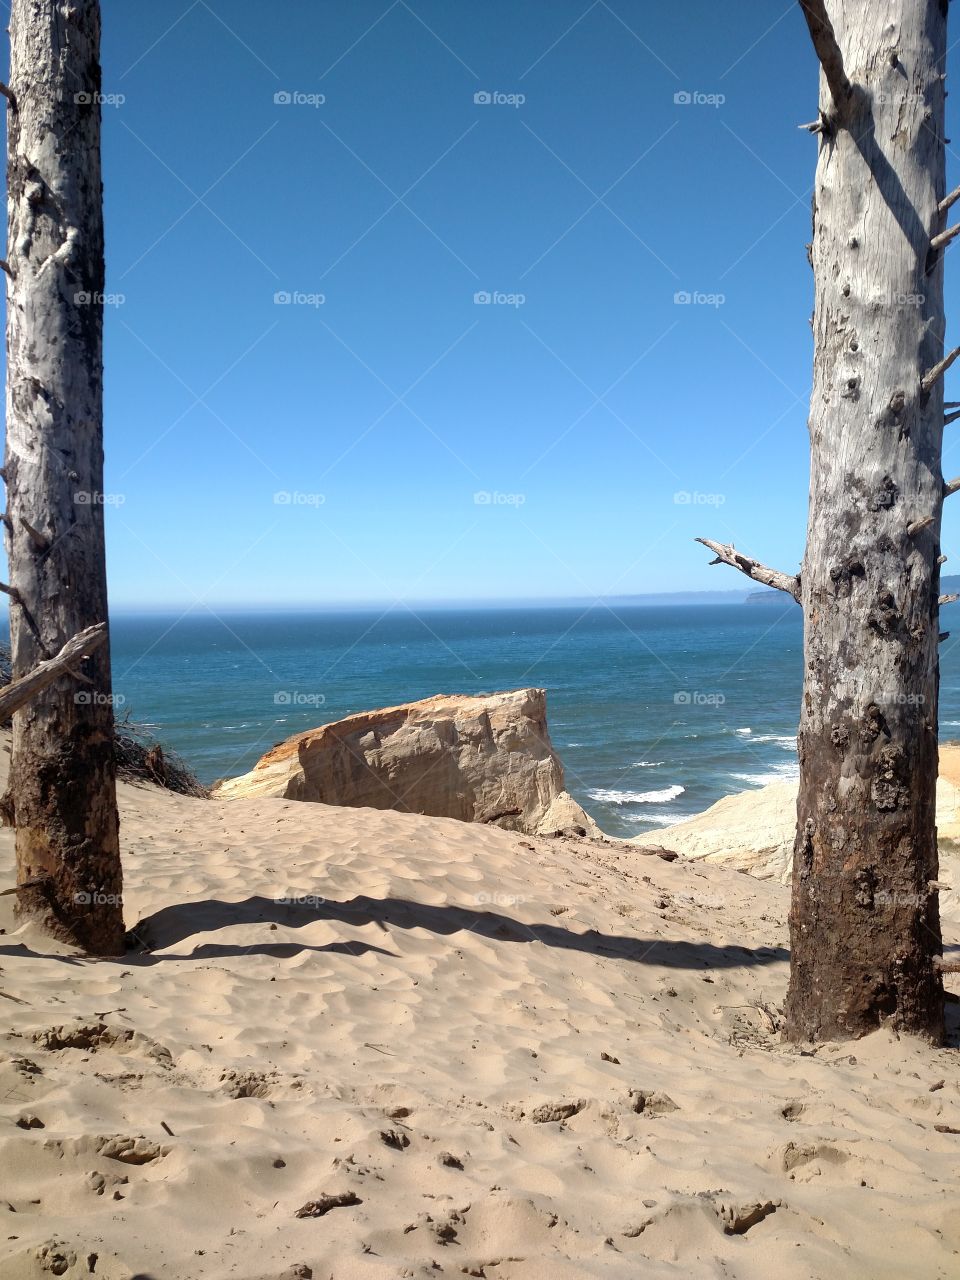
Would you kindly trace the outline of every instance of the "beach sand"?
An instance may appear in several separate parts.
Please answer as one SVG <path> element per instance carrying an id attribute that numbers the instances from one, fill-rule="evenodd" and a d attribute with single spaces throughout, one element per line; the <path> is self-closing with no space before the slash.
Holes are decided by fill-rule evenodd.
<path id="1" fill-rule="evenodd" d="M 14 921 L 8 895 L 0 922 L 0 1280 L 95 1276 L 103 1280 L 279 1280 L 382 1280 L 443 1275 L 535 1280 L 589 1277 L 943 1279 L 960 1275 L 960 1055 L 881 1032 L 860 1042 L 803 1052 L 780 1045 L 777 1026 L 787 978 L 787 888 L 721 867 L 642 856 L 630 845 L 533 838 L 449 820 L 273 800 L 205 802 L 128 784 L 121 787 L 126 919 L 139 948 L 121 961 L 87 962 Z M 12 832 L 0 830 L 0 889 L 14 883 Z M 945 933 L 957 949 L 958 918 L 949 917 Z M 948 1005 L 955 1045 L 960 1005 Z"/>

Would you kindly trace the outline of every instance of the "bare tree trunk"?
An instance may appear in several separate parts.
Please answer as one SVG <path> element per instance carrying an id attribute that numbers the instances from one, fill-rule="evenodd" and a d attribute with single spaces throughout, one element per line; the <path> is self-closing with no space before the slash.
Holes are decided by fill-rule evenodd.
<path id="1" fill-rule="evenodd" d="M 936 825 L 939 550 L 943 416 L 942 378 L 923 379 L 942 359 L 945 328 L 942 255 L 930 242 L 943 229 L 945 12 L 943 0 L 890 0 L 873 4 L 835 3 L 838 47 L 853 91 L 834 126 L 821 135 L 814 213 L 815 337 L 814 380 L 810 419 L 811 475 L 807 545 L 801 577 L 805 624 L 805 680 L 799 737 L 801 773 L 791 915 L 791 973 L 786 1012 L 786 1035 L 793 1040 L 854 1037 L 885 1023 L 941 1041 L 943 1034 L 943 985 L 935 962 L 942 951 L 937 890 Z M 837 109 L 824 73 L 820 101 L 828 122 Z"/>
<path id="2" fill-rule="evenodd" d="M 5 536 L 10 565 L 11 629 L 14 677 L 23 676 L 59 650 L 71 636 L 107 619 L 103 516 L 102 391 L 102 295 L 104 280 L 100 132 L 99 1 L 14 0 L 11 18 L 11 83 L 8 95 L 8 354 Z M 15 819 L 20 912 L 40 919 L 49 930 L 95 954 L 118 954 L 124 949 L 109 650 L 105 643 L 82 665 L 89 682 L 78 692 L 71 678 L 58 679 L 15 716 L 8 804 Z"/>
<path id="3" fill-rule="evenodd" d="M 801 774 L 790 923 L 792 954 L 784 1036 L 793 1041 L 854 1038 L 885 1024 L 940 1042 L 943 1035 L 943 1005 L 935 817 L 937 748 L 939 537 L 942 503 L 943 374 L 956 353 L 944 360 L 943 240 L 932 242 L 944 229 L 944 124 L 945 0 L 833 0 L 829 21 L 823 0 L 800 0 L 822 66 L 820 119 L 810 128 L 820 135 L 811 254 L 815 277 L 814 384 L 810 413 L 811 469 L 807 546 L 799 584 L 805 622 L 803 699 L 798 743 Z"/>

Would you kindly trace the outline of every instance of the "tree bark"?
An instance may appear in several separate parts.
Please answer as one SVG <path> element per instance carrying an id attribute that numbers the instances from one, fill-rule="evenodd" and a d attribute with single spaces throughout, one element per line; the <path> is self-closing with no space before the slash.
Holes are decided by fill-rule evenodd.
<path id="1" fill-rule="evenodd" d="M 803 698 L 798 742 L 801 774 L 790 925 L 792 956 L 784 1035 L 793 1041 L 853 1038 L 884 1024 L 940 1042 L 943 1035 L 943 991 L 937 962 L 941 951 L 936 833 L 939 547 L 942 499 L 943 349 L 945 327 L 942 254 L 930 241 L 945 228 L 944 89 L 947 8 L 943 0 L 887 0 L 874 4 L 832 0 L 833 29 L 851 89 L 839 118 L 831 87 L 839 82 L 835 63 L 821 74 L 820 107 L 833 126 L 820 137 L 814 202 L 815 356 L 810 420 L 811 470 L 807 543 L 801 578 L 805 625 Z"/>
<path id="2" fill-rule="evenodd" d="M 100 132 L 99 0 L 14 0 L 11 17 L 11 96 L 8 107 L 8 353 L 5 535 L 11 576 L 11 637 L 14 677 L 23 676 L 60 649 L 71 636 L 107 619 L 103 515 L 102 390 L 102 298 L 104 278 Z M 78 695 L 74 681 L 60 678 L 15 716 L 8 802 L 15 819 L 19 912 L 39 919 L 53 933 L 95 954 L 118 954 L 124 950 L 109 647 L 104 643 L 82 665 L 89 682 Z"/>

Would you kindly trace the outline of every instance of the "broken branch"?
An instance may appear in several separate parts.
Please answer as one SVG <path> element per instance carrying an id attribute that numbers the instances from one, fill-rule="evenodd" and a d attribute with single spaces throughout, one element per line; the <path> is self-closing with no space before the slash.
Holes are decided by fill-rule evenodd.
<path id="1" fill-rule="evenodd" d="M 943 494 L 944 498 L 948 497 L 957 492 L 960 491 L 960 477 L 958 477 L 946 483 L 945 482 Z"/>
<path id="2" fill-rule="evenodd" d="M 945 214 L 960 197 L 960 186 L 951 191 L 939 204 L 938 207 L 939 212 Z"/>
<path id="3" fill-rule="evenodd" d="M 957 593 L 952 593 L 948 594 L 942 595 L 938 597 L 938 605 L 942 606 L 956 602 L 960 597 Z"/>
<path id="4" fill-rule="evenodd" d="M 843 116 L 850 102 L 853 90 L 843 66 L 843 57 L 823 0 L 799 0 L 810 34 L 816 54 L 820 62 L 838 114 Z"/>
<path id="5" fill-rule="evenodd" d="M 723 563 L 735 568 L 754 580 L 787 593 L 799 603 L 801 586 L 799 575 L 792 576 L 765 566 L 755 560 L 740 553 L 731 545 L 724 544 L 703 538 L 696 538 L 697 542 L 714 552 L 716 558 L 711 564 Z"/>
<path id="6" fill-rule="evenodd" d="M 0 81 L 0 94 L 7 99 L 13 109 L 17 110 L 17 101 L 16 96 L 12 90 L 4 83 Z"/>
<path id="7" fill-rule="evenodd" d="M 953 422 L 960 418 L 960 410 L 945 415 L 944 422 L 944 426 L 950 425 Z"/>
<path id="8" fill-rule="evenodd" d="M 939 379 L 952 365 L 960 355 L 960 347 L 954 349 L 928 371 L 921 379 L 920 387 L 923 392 L 929 392 Z"/>
<path id="9" fill-rule="evenodd" d="M 41 691 L 67 672 L 71 665 L 81 658 L 89 656 L 107 640 L 107 623 L 101 623 L 84 630 L 68 640 L 57 655 L 41 663 L 27 675 L 15 680 L 0 691 L 0 720 L 4 720 L 26 704 Z"/>
<path id="10" fill-rule="evenodd" d="M 958 224 L 936 235 L 931 238 L 931 249 L 939 249 L 949 244 L 960 232 L 960 224 Z"/>

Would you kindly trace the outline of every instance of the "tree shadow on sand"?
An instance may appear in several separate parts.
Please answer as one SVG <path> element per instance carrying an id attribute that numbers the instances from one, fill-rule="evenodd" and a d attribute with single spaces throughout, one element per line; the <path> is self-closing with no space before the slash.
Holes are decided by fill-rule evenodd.
<path id="1" fill-rule="evenodd" d="M 303 951 L 396 954 L 357 940 L 318 946 L 288 942 L 247 944 L 201 943 L 186 953 L 170 953 L 167 949 L 188 940 L 235 925 L 275 924 L 284 928 L 301 928 L 322 920 L 338 921 L 359 927 L 373 924 L 386 931 L 389 927 L 408 930 L 421 929 L 441 937 L 470 932 L 495 941 L 543 945 L 615 959 L 685 969 L 731 968 L 787 962 L 790 952 L 780 947 L 749 948 L 736 945 L 719 946 L 705 941 L 679 941 L 602 933 L 593 929 L 579 932 L 554 923 L 528 924 L 494 911 L 469 909 L 453 905 L 435 906 L 404 899 L 359 897 L 344 902 L 319 899 L 303 902 L 254 896 L 239 902 L 208 899 L 169 906 L 138 922 L 127 936 L 132 952 L 125 959 L 144 963 L 255 954 L 291 956 Z"/>

